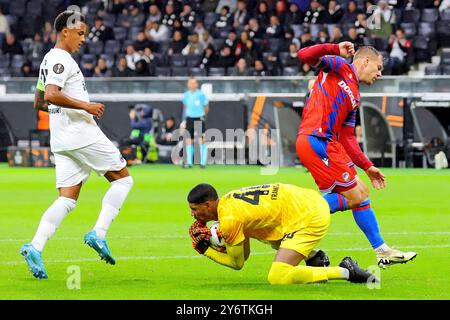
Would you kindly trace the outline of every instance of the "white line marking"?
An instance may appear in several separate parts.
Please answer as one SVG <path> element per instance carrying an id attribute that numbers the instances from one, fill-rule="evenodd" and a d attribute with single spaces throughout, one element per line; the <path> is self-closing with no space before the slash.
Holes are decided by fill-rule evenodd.
<path id="1" fill-rule="evenodd" d="M 108 237 L 108 239 L 127 239 L 131 240 L 136 239 L 136 240 L 143 239 L 151 240 L 152 239 L 188 239 L 188 236 L 174 235 L 162 235 L 158 236 L 116 236 Z M 450 231 L 432 231 L 428 232 L 424 231 L 417 232 L 385 232 L 381 234 L 386 235 L 395 235 L 399 236 L 420 235 L 450 235 Z M 329 236 L 358 236 L 362 235 L 362 232 L 333 232 L 326 235 Z M 82 241 L 82 237 L 56 237 L 51 240 L 54 241 L 67 241 L 78 240 Z M 17 242 L 29 242 L 31 238 L 25 239 L 0 239 L 0 243 Z"/>
<path id="2" fill-rule="evenodd" d="M 159 260 L 182 259 L 193 259 L 202 258 L 202 255 L 177 255 L 175 256 L 125 256 L 116 258 L 117 261 L 128 261 L 143 260 Z M 100 258 L 84 258 L 80 259 L 53 260 L 44 260 L 44 264 L 63 263 L 90 262 L 100 261 Z M 450 248 L 450 244 L 441 244 L 439 245 L 428 245 L 406 246 L 396 246 L 395 249 L 416 249 L 439 248 Z M 368 251 L 373 249 L 366 247 L 364 248 L 343 248 L 327 249 L 325 248 L 322 250 L 331 252 L 336 251 Z M 8 261 L 0 262 L 0 265 L 17 265 L 23 263 L 23 260 L 15 260 L 13 261 Z M 251 252 L 251 255 L 271 255 L 275 254 L 275 250 L 268 252 Z"/>

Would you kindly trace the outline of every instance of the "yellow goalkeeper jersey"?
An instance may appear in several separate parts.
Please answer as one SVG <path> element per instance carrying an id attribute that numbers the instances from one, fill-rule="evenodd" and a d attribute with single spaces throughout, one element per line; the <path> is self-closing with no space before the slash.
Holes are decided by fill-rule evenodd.
<path id="1" fill-rule="evenodd" d="M 313 213 L 319 206 L 323 206 L 325 201 L 320 194 L 316 191 L 287 184 L 276 183 L 257 186 L 248 187 L 232 191 L 219 199 L 218 210 L 219 229 L 227 244 L 232 246 L 238 244 L 248 237 L 257 239 L 263 241 L 275 241 L 280 240 L 287 234 L 298 231 L 308 225 Z"/>

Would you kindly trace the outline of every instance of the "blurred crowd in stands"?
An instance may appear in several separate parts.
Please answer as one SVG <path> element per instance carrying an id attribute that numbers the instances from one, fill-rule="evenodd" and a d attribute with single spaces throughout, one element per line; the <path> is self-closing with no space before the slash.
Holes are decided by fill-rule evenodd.
<path id="1" fill-rule="evenodd" d="M 357 45 L 373 45 L 385 56 L 385 74 L 406 74 L 414 63 L 430 61 L 441 47 L 450 47 L 450 0 L 210 0 L 93 0 L 89 1 L 47 0 L 0 0 L 0 76 L 36 77 L 43 56 L 55 45 L 56 38 L 52 24 L 56 15 L 70 5 L 78 5 L 86 16 L 88 27 L 85 46 L 74 57 L 80 65 L 86 77 L 192 76 L 247 76 L 314 75 L 314 70 L 298 61 L 296 54 L 299 49 L 319 43 L 351 41 Z M 431 72 L 435 74 L 450 74 L 450 67 L 446 65 Z"/>

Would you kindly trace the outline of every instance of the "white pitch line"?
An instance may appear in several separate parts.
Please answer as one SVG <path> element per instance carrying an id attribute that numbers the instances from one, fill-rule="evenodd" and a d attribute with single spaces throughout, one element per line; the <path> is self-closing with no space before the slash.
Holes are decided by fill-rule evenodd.
<path id="1" fill-rule="evenodd" d="M 136 239 L 149 239 L 147 240 L 156 239 L 188 239 L 188 236 L 164 235 L 158 236 L 112 236 L 107 239 L 127 239 L 131 240 Z M 417 235 L 450 235 L 450 231 L 432 231 L 428 232 L 424 231 L 417 232 L 385 232 L 381 234 L 386 235 L 396 235 L 400 236 Z M 359 236 L 363 233 L 357 232 L 333 232 L 326 235 L 329 236 Z M 56 237 L 51 240 L 54 241 L 66 241 L 79 240 L 83 237 Z M 31 238 L 23 239 L 0 239 L 0 243 L 17 242 L 29 242 Z"/>
<path id="2" fill-rule="evenodd" d="M 203 257 L 200 255 L 177 255 L 175 256 L 125 256 L 116 258 L 117 261 L 122 261 L 153 260 L 160 260 L 183 259 L 197 259 Z M 53 260 L 45 260 L 45 264 L 62 263 L 71 263 L 92 262 L 99 261 L 99 258 L 83 258 L 81 259 Z M 438 245 L 428 245 L 406 246 L 397 246 L 394 248 L 401 249 L 416 249 L 439 248 L 450 248 L 450 244 L 442 244 Z M 324 251 L 339 251 L 368 251 L 373 249 L 366 247 L 364 248 L 341 248 L 329 249 L 323 248 Z M 10 266 L 22 264 L 24 260 L 16 260 L 12 261 L 8 261 L 0 262 L 0 265 L 5 265 Z M 275 254 L 275 250 L 268 252 L 251 252 L 251 255 L 271 255 Z"/>

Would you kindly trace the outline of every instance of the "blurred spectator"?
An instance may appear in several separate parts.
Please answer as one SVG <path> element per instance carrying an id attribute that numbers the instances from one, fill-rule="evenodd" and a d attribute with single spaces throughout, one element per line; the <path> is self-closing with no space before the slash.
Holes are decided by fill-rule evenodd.
<path id="1" fill-rule="evenodd" d="M 312 39 L 312 38 L 311 34 L 309 30 L 305 30 L 303 34 L 301 36 L 301 48 L 304 48 L 315 44 L 315 43 Z"/>
<path id="2" fill-rule="evenodd" d="M 450 0 L 442 0 L 440 5 L 439 7 L 439 11 L 443 11 L 447 9 L 450 9 Z"/>
<path id="3" fill-rule="evenodd" d="M 217 22 L 215 23 L 215 27 L 219 29 L 222 29 L 227 27 L 231 25 L 232 23 L 232 15 L 228 6 L 223 6 L 220 11 L 220 15 Z"/>
<path id="4" fill-rule="evenodd" d="M 390 53 L 390 60 L 392 67 L 392 71 L 393 75 L 399 75 L 408 71 L 408 67 L 406 64 L 409 51 L 412 46 L 410 41 L 405 38 L 403 29 L 400 28 L 396 30 L 395 34 L 391 35 L 389 39 L 389 45 L 388 50 Z"/>
<path id="5" fill-rule="evenodd" d="M 174 23 L 173 25 L 172 32 L 179 31 L 182 33 L 183 37 L 184 40 L 187 41 L 190 34 L 189 30 L 187 28 L 183 27 L 180 19 L 175 19 L 173 23 Z"/>
<path id="6" fill-rule="evenodd" d="M 295 43 L 291 43 L 289 47 L 289 55 L 287 58 L 284 62 L 284 66 L 287 67 L 298 67 L 300 66 L 300 62 L 298 58 L 297 53 L 299 49 L 297 45 Z"/>
<path id="7" fill-rule="evenodd" d="M 250 39 L 246 41 L 245 45 L 241 50 L 241 52 L 240 57 L 245 59 L 247 63 L 247 65 L 253 65 L 255 60 L 259 59 L 261 54 L 259 50 L 254 46 L 254 41 Z"/>
<path id="8" fill-rule="evenodd" d="M 42 57 L 44 49 L 44 45 L 42 41 L 42 37 L 40 33 L 36 32 L 31 42 L 27 47 L 26 55 L 27 59 L 31 61 L 34 58 Z"/>
<path id="9" fill-rule="evenodd" d="M 203 53 L 204 48 L 201 42 L 197 33 L 193 33 L 189 38 L 189 42 L 186 47 L 182 50 L 182 54 L 186 56 L 189 55 L 198 55 Z"/>
<path id="10" fill-rule="evenodd" d="M 209 45 L 204 51 L 202 59 L 199 67 L 203 69 L 209 69 L 210 67 L 215 65 L 218 58 L 216 52 L 213 45 Z"/>
<path id="11" fill-rule="evenodd" d="M 151 48 L 154 50 L 156 46 L 155 42 L 151 41 L 148 40 L 144 32 L 142 31 L 140 32 L 139 32 L 135 41 L 133 44 L 134 47 L 137 52 L 142 52 L 146 49 L 144 48 Z M 152 38 L 150 37 L 149 37 L 150 39 Z"/>
<path id="12" fill-rule="evenodd" d="M 106 61 L 104 58 L 100 57 L 97 62 L 97 64 L 94 71 L 94 77 L 110 77 L 112 76 L 112 72 L 107 66 Z"/>
<path id="13" fill-rule="evenodd" d="M 235 0 L 220 0 L 217 5 L 216 9 L 216 13 L 220 13 L 222 8 L 225 6 L 227 6 L 229 10 L 230 13 L 234 12 L 236 9 L 237 5 L 237 1 Z"/>
<path id="14" fill-rule="evenodd" d="M 310 8 L 305 13 L 303 22 L 306 23 L 316 24 L 320 24 L 324 23 L 324 19 L 325 11 L 324 6 L 317 0 L 312 0 L 310 4 Z"/>
<path id="15" fill-rule="evenodd" d="M 356 2 L 354 0 L 350 0 L 347 5 L 347 8 L 341 20 L 341 23 L 346 24 L 353 24 L 357 19 L 357 17 L 358 11 Z"/>
<path id="16" fill-rule="evenodd" d="M 368 26 L 371 31 L 371 36 L 375 36 L 381 38 L 385 38 L 385 39 L 389 38 L 392 33 L 393 28 L 392 26 L 396 21 L 396 17 L 394 11 L 389 8 L 386 0 L 381 0 L 378 2 L 378 6 L 373 13 L 374 18 L 372 23 Z"/>
<path id="17" fill-rule="evenodd" d="M 152 22 L 159 21 L 157 22 L 161 21 L 162 17 L 162 14 L 158 6 L 159 5 L 153 4 L 149 6 L 149 14 L 147 20 Z"/>
<path id="18" fill-rule="evenodd" d="M 169 46 L 168 53 L 169 57 L 170 56 L 174 54 L 182 53 L 182 51 L 186 46 L 187 45 L 185 40 L 183 38 L 181 32 L 177 30 L 177 31 L 174 32 L 173 38 Z"/>
<path id="19" fill-rule="evenodd" d="M 169 117 L 169 118 L 165 120 L 165 125 L 161 129 L 156 138 L 156 140 L 157 144 L 164 145 L 176 145 L 177 141 L 176 140 L 172 140 L 173 134 L 176 129 L 176 122 L 174 117 Z"/>
<path id="20" fill-rule="evenodd" d="M 271 15 L 270 18 L 270 22 L 267 28 L 266 29 L 266 36 L 269 38 L 283 38 L 284 34 L 284 30 L 280 23 L 278 16 L 274 15 Z"/>
<path id="21" fill-rule="evenodd" d="M 331 36 L 330 37 L 330 42 L 333 43 L 339 43 L 343 41 L 343 35 L 340 27 L 339 26 L 335 26 L 333 29 L 333 32 Z"/>
<path id="22" fill-rule="evenodd" d="M 304 63 L 303 65 L 302 63 L 301 70 L 301 75 L 304 76 L 313 76 L 315 75 L 314 72 L 309 64 Z"/>
<path id="23" fill-rule="evenodd" d="M 342 7 L 338 4 L 336 0 L 330 0 L 328 4 L 328 8 L 325 12 L 323 22 L 327 24 L 339 24 L 344 14 Z"/>
<path id="24" fill-rule="evenodd" d="M 235 55 L 239 57 L 241 57 L 243 48 L 246 44 L 246 42 L 250 39 L 249 34 L 247 31 L 242 31 L 240 35 L 239 39 L 236 43 Z"/>
<path id="25" fill-rule="evenodd" d="M 278 58 L 276 52 L 272 52 L 266 56 L 264 62 L 265 62 L 265 66 L 271 76 L 278 76 L 280 67 Z"/>
<path id="26" fill-rule="evenodd" d="M 270 22 L 270 16 L 269 7 L 267 2 L 263 0 L 258 3 L 256 14 L 254 17 L 258 20 L 258 25 L 262 27 L 260 28 L 266 29 Z"/>
<path id="27" fill-rule="evenodd" d="M 2 45 L 2 50 L 3 54 L 8 54 L 12 55 L 19 54 L 24 54 L 23 49 L 20 43 L 16 41 L 16 38 L 14 34 L 10 33 L 9 32 L 6 36 L 5 40 Z"/>
<path id="28" fill-rule="evenodd" d="M 132 70 L 135 70 L 136 68 L 135 63 L 141 59 L 141 55 L 137 52 L 136 51 L 134 46 L 132 45 L 128 45 L 126 51 L 126 58 L 128 67 Z"/>
<path id="29" fill-rule="evenodd" d="M 57 36 L 56 33 L 52 33 L 50 37 L 48 39 L 44 44 L 44 48 L 43 55 L 44 55 L 49 51 L 55 46 L 57 40 Z"/>
<path id="30" fill-rule="evenodd" d="M 254 64 L 254 67 L 253 76 L 268 76 L 270 75 L 266 68 L 264 64 L 261 60 L 256 60 Z"/>
<path id="31" fill-rule="evenodd" d="M 232 53 L 230 47 L 226 46 L 220 50 L 220 52 L 217 61 L 210 67 L 219 67 L 226 68 L 233 67 L 235 63 L 235 57 Z"/>
<path id="32" fill-rule="evenodd" d="M 177 17 L 173 4 L 170 2 L 168 2 L 165 7 L 163 18 L 162 17 L 161 23 L 166 26 L 171 27 L 174 25 L 174 22 Z"/>
<path id="33" fill-rule="evenodd" d="M 207 31 L 202 20 L 198 20 L 195 25 L 193 32 L 196 32 L 199 36 L 201 40 L 203 36 L 203 34 L 206 30 Z"/>
<path id="34" fill-rule="evenodd" d="M 212 45 L 214 42 L 212 37 L 208 31 L 206 31 L 200 36 L 199 34 L 201 45 L 202 43 L 203 48 L 205 48 L 209 45 Z"/>
<path id="35" fill-rule="evenodd" d="M 246 59 L 240 58 L 237 62 L 235 66 L 232 70 L 230 74 L 230 76 L 249 76 L 251 75 L 249 70 L 247 67 Z"/>
<path id="36" fill-rule="evenodd" d="M 2 44 L 4 39 L 6 35 L 10 33 L 10 30 L 9 23 L 6 17 L 3 13 L 3 10 L 1 6 L 0 7 L 0 45 Z"/>
<path id="37" fill-rule="evenodd" d="M 288 10 L 286 13 L 285 20 L 285 24 L 289 26 L 293 24 L 297 25 L 302 24 L 304 18 L 303 14 L 299 9 L 296 3 L 290 3 L 289 6 Z"/>
<path id="38" fill-rule="evenodd" d="M 249 24 L 245 27 L 246 31 L 248 31 L 250 38 L 255 39 L 253 38 L 259 39 L 263 38 L 264 34 L 264 29 L 260 27 L 258 20 L 256 18 L 252 18 L 249 20 Z"/>
<path id="39" fill-rule="evenodd" d="M 355 22 L 355 26 L 357 30 L 358 36 L 363 37 L 367 36 L 366 35 L 367 23 L 366 18 L 364 13 L 358 13 L 357 15 L 357 19 Z"/>
<path id="40" fill-rule="evenodd" d="M 300 45 L 300 40 L 296 38 L 295 38 L 293 29 L 287 28 L 286 28 L 284 32 L 284 36 L 279 47 L 279 51 L 283 52 L 287 52 L 289 51 L 289 47 L 292 42 L 296 43 L 299 47 Z"/>
<path id="41" fill-rule="evenodd" d="M 146 19 L 145 15 L 142 13 L 138 4 L 131 4 L 128 9 L 130 17 L 130 22 L 131 20 L 130 26 L 136 26 L 143 27 L 144 24 Z"/>
<path id="42" fill-rule="evenodd" d="M 51 23 L 52 22 L 46 21 L 44 25 L 44 29 L 42 39 L 43 37 L 43 42 L 46 43 L 49 41 L 50 41 L 51 36 L 53 33 L 53 27 Z"/>
<path id="43" fill-rule="evenodd" d="M 121 56 L 117 65 L 113 70 L 113 76 L 116 77 L 130 77 L 134 76 L 134 74 L 133 70 L 128 67 L 127 60 L 125 57 L 126 56 Z"/>
<path id="44" fill-rule="evenodd" d="M 97 16 L 95 19 L 95 23 L 93 27 L 91 29 L 87 37 L 89 42 L 95 42 L 100 41 L 105 42 L 105 41 L 114 39 L 113 29 L 109 27 L 104 24 L 103 19 L 102 17 Z"/>
<path id="45" fill-rule="evenodd" d="M 135 75 L 138 77 L 146 77 L 150 76 L 150 74 L 147 61 L 144 59 L 142 58 L 136 62 L 135 65 Z"/>
<path id="46" fill-rule="evenodd" d="M 193 27 L 196 20 L 196 15 L 195 11 L 193 11 L 191 6 L 189 3 L 185 3 L 183 7 L 183 11 L 181 12 L 179 16 L 183 26 L 186 28 L 191 28 Z"/>
<path id="47" fill-rule="evenodd" d="M 219 0 L 203 0 L 203 2 L 201 6 L 201 10 L 206 13 L 211 12 L 215 12 L 216 9 L 219 2 Z"/>
<path id="48" fill-rule="evenodd" d="M 274 13 L 278 18 L 281 25 L 285 25 L 285 20 L 287 8 L 286 9 L 286 4 L 284 0 L 277 0 L 274 6 Z"/>
<path id="49" fill-rule="evenodd" d="M 148 39 L 150 40 L 158 43 L 168 41 L 170 36 L 170 32 L 167 26 L 157 21 L 153 22 L 152 21 L 152 26 L 148 34 Z"/>
<path id="50" fill-rule="evenodd" d="M 26 62 L 22 65 L 21 70 L 21 76 L 24 77 L 36 77 L 38 76 L 38 72 L 33 70 L 31 64 L 28 62 Z"/>
<path id="51" fill-rule="evenodd" d="M 244 0 L 239 0 L 237 3 L 237 9 L 234 11 L 233 16 L 233 27 L 236 28 L 246 25 L 248 21 L 249 15 L 249 14 L 246 7 L 247 6 Z"/>
<path id="52" fill-rule="evenodd" d="M 359 36 L 356 28 L 352 26 L 352 27 L 349 28 L 347 34 L 344 38 L 343 41 L 349 41 L 353 43 L 354 43 L 355 47 L 361 46 L 365 44 L 364 43 L 363 37 Z"/>
<path id="53" fill-rule="evenodd" d="M 129 138 L 125 139 L 127 144 L 139 146 L 138 147 L 141 154 L 140 160 L 145 161 L 147 154 L 149 151 L 149 135 L 151 130 L 153 126 L 152 118 L 153 114 L 153 108 L 146 104 L 138 104 L 129 107 L 129 111 L 130 125 L 132 130 Z"/>
<path id="54" fill-rule="evenodd" d="M 156 67 L 160 65 L 161 65 L 161 61 L 154 55 L 152 50 L 150 48 L 146 48 L 144 51 L 143 55 L 141 55 L 142 58 L 147 64 L 148 75 L 151 76 L 155 76 L 156 74 Z"/>
<path id="55" fill-rule="evenodd" d="M 234 30 L 230 30 L 230 31 L 226 39 L 225 40 L 224 45 L 230 48 L 232 53 L 234 54 L 236 49 L 237 43 L 238 42 L 236 33 Z"/>
<path id="56" fill-rule="evenodd" d="M 318 44 L 322 44 L 331 42 L 329 38 L 328 34 L 326 30 L 323 29 L 319 31 L 319 33 L 317 41 Z"/>
<path id="57" fill-rule="evenodd" d="M 83 62 L 81 67 L 83 75 L 83 76 L 87 77 L 91 77 L 94 75 L 95 65 L 94 63 L 88 62 Z"/>

